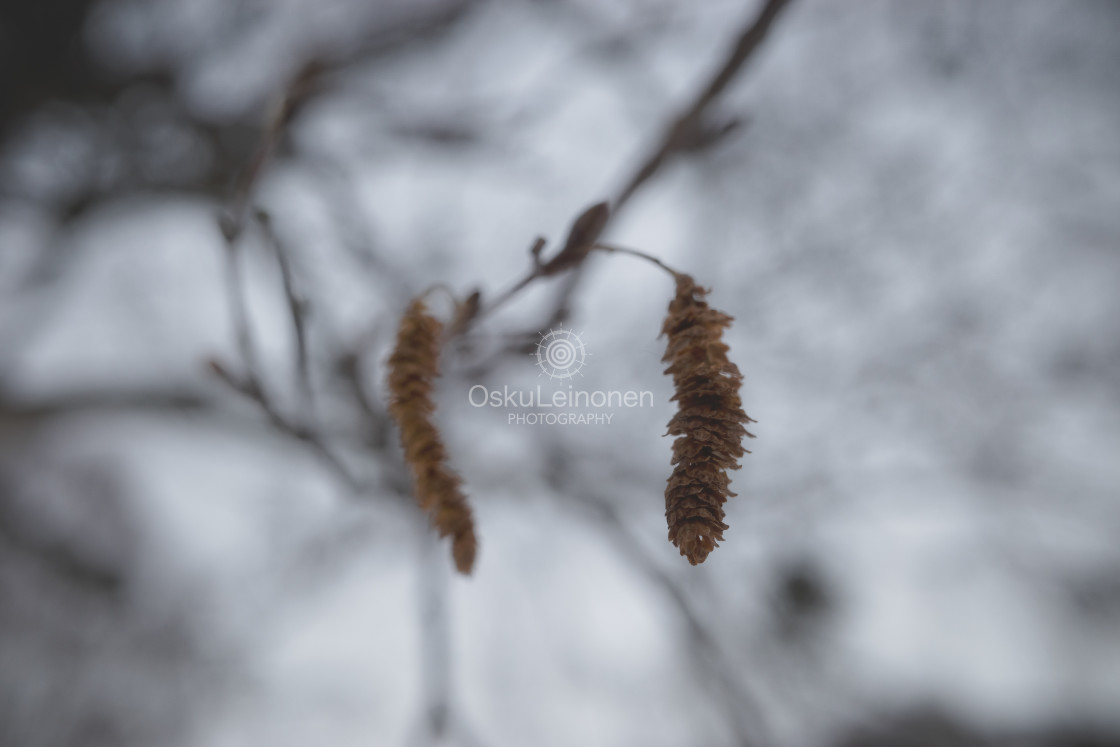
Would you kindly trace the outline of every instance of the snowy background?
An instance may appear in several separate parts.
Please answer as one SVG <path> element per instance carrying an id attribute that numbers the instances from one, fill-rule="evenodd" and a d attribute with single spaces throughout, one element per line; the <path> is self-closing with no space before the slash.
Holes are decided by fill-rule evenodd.
<path id="1" fill-rule="evenodd" d="M 751 1 L 119 0 L 61 0 L 0 11 L 0 723 L 0 745 L 734 745 L 1108 744 L 1120 739 L 1120 130 L 1120 5 L 1110 2 L 794 1 L 710 115 L 711 126 L 740 125 L 713 145 L 675 158 L 636 193 L 608 230 L 611 242 L 652 253 L 712 288 L 711 303 L 737 319 L 727 336 L 757 437 L 734 480 L 726 543 L 694 568 L 666 541 L 662 499 L 672 443 L 661 435 L 674 408 L 657 335 L 673 287 L 662 271 L 626 256 L 592 256 L 583 271 L 567 319 L 591 352 L 579 388 L 654 391 L 656 407 L 619 411 L 609 426 L 519 426 L 466 400 L 470 386 L 557 389 L 510 340 L 546 325 L 563 280 L 535 282 L 445 356 L 438 418 L 475 510 L 482 548 L 472 578 L 461 578 L 400 486 L 396 433 L 370 431 L 347 380 L 383 408 L 384 359 L 407 299 L 435 283 L 491 299 L 524 275 L 535 235 L 559 242 L 582 208 L 613 196 L 758 10 Z M 240 371 L 219 215 L 287 84 L 311 58 L 330 63 L 281 135 L 252 199 L 272 216 L 307 307 L 315 409 L 299 396 L 292 331 L 276 261 L 259 231 L 247 230 L 239 249 L 261 374 L 285 412 L 315 417 L 324 439 L 363 484 L 359 491 L 210 371 L 208 360 Z"/>

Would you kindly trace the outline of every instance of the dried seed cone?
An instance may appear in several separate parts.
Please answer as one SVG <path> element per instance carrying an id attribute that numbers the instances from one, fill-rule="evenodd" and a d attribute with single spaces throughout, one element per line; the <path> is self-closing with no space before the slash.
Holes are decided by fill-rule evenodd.
<path id="1" fill-rule="evenodd" d="M 693 565 L 701 563 L 723 538 L 726 498 L 736 494 L 730 491 L 727 470 L 740 468 L 739 460 L 746 452 L 741 443 L 744 436 L 753 437 L 744 426 L 753 421 L 743 410 L 739 393 L 742 377 L 738 367 L 727 359 L 728 346 L 720 340 L 733 318 L 710 307 L 703 299 L 708 291 L 696 285 L 692 277 L 678 274 L 676 293 L 662 327 L 662 334 L 668 337 L 667 350 L 662 360 L 670 364 L 664 372 L 673 376 L 678 411 L 669 422 L 667 435 L 678 436 L 673 445 L 674 471 L 668 480 L 665 497 L 669 539 Z"/>
<path id="2" fill-rule="evenodd" d="M 401 322 L 394 350 L 388 361 L 389 412 L 398 425 L 405 459 L 413 474 L 415 498 L 441 536 L 452 538 L 452 556 L 460 573 L 469 574 L 473 566 L 477 545 L 471 510 L 461 489 L 461 479 L 448 465 L 446 450 L 432 418 L 435 406 L 432 396 L 434 379 L 437 375 L 442 327 L 439 321 L 428 313 L 422 301 L 418 298 L 410 304 Z"/>

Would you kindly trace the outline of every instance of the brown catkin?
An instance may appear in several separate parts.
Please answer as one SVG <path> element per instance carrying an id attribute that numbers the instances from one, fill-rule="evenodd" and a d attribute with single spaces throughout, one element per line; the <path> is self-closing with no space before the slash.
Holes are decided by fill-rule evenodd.
<path id="1" fill-rule="evenodd" d="M 679 273 L 675 297 L 671 303 L 661 331 L 669 339 L 663 361 L 670 363 L 665 373 L 673 376 L 678 411 L 669 422 L 667 435 L 677 435 L 673 445 L 674 470 L 668 481 L 665 496 L 669 539 L 693 565 L 701 563 L 723 538 L 726 498 L 736 494 L 730 491 L 727 470 L 740 468 L 739 460 L 747 451 L 740 445 L 744 436 L 753 437 L 744 426 L 753 421 L 743 410 L 739 393 L 742 377 L 738 367 L 727 359 L 728 346 L 721 341 L 723 329 L 731 325 L 732 317 L 710 307 L 703 299 L 708 291 L 696 285 L 692 277 Z"/>
<path id="2" fill-rule="evenodd" d="M 471 510 L 461 489 L 461 478 L 448 465 L 446 450 L 432 418 L 435 406 L 432 396 L 433 379 L 437 376 L 442 326 L 438 320 L 429 314 L 422 300 L 416 298 L 408 307 L 401 322 L 394 350 L 388 361 L 389 412 L 398 425 L 405 459 L 413 474 L 415 498 L 441 536 L 451 536 L 452 553 L 457 569 L 464 574 L 471 573 L 477 549 L 477 543 Z"/>

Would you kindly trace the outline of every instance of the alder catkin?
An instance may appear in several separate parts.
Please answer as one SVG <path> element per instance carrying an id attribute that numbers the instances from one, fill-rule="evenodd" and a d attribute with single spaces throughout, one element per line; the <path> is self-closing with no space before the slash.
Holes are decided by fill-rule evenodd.
<path id="1" fill-rule="evenodd" d="M 728 346 L 721 340 L 723 330 L 731 324 L 732 317 L 710 307 L 703 299 L 708 291 L 696 285 L 692 277 L 678 273 L 676 293 L 662 328 L 662 334 L 668 337 L 667 349 L 662 360 L 670 364 L 664 372 L 673 378 L 678 411 L 669 422 L 667 435 L 677 435 L 673 445 L 673 472 L 668 481 L 665 496 L 669 539 L 693 565 L 701 563 L 723 538 L 726 498 L 736 494 L 730 491 L 727 470 L 740 468 L 739 459 L 747 452 L 742 446 L 742 437 L 754 437 L 745 428 L 746 423 L 754 422 L 743 410 L 739 393 L 742 377 L 736 365 L 727 359 Z"/>
<path id="2" fill-rule="evenodd" d="M 426 512 L 440 536 L 451 537 L 453 558 L 459 572 L 467 574 L 471 573 L 477 549 L 472 513 L 461 488 L 461 478 L 449 466 L 445 447 L 432 418 L 435 406 L 432 394 L 438 370 L 442 326 L 438 320 L 429 314 L 422 300 L 416 299 L 409 305 L 400 324 L 395 347 L 388 362 L 389 413 L 398 425 L 405 460 L 413 473 L 415 497 L 420 508 Z"/>

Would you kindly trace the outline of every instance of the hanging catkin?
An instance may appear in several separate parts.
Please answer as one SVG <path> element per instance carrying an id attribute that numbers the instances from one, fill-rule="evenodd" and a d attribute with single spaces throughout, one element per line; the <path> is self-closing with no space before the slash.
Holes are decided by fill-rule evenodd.
<path id="1" fill-rule="evenodd" d="M 394 350 L 388 361 L 389 412 L 398 425 L 405 459 L 413 474 L 415 498 L 441 536 L 451 536 L 453 558 L 459 571 L 467 575 L 471 572 L 477 548 L 471 510 L 461 489 L 461 478 L 449 466 L 445 448 L 432 418 L 435 406 L 432 396 L 433 380 L 437 376 L 442 326 L 438 320 L 429 314 L 423 302 L 418 298 L 410 304 L 401 322 Z"/>
<path id="2" fill-rule="evenodd" d="M 667 435 L 678 436 L 673 443 L 673 471 L 666 488 L 666 515 L 670 540 L 693 565 L 701 563 L 723 538 L 725 529 L 723 504 L 731 493 L 727 470 L 740 468 L 739 459 L 746 452 L 741 444 L 743 436 L 753 437 L 744 426 L 752 421 L 743 410 L 739 392 L 742 377 L 738 367 L 727 359 L 728 346 L 720 340 L 724 329 L 730 325 L 732 317 L 709 307 L 703 298 L 708 291 L 696 285 L 692 277 L 678 273 L 676 293 L 662 328 L 669 341 L 663 361 L 670 364 L 664 372 L 673 378 L 678 411 L 669 422 Z"/>

